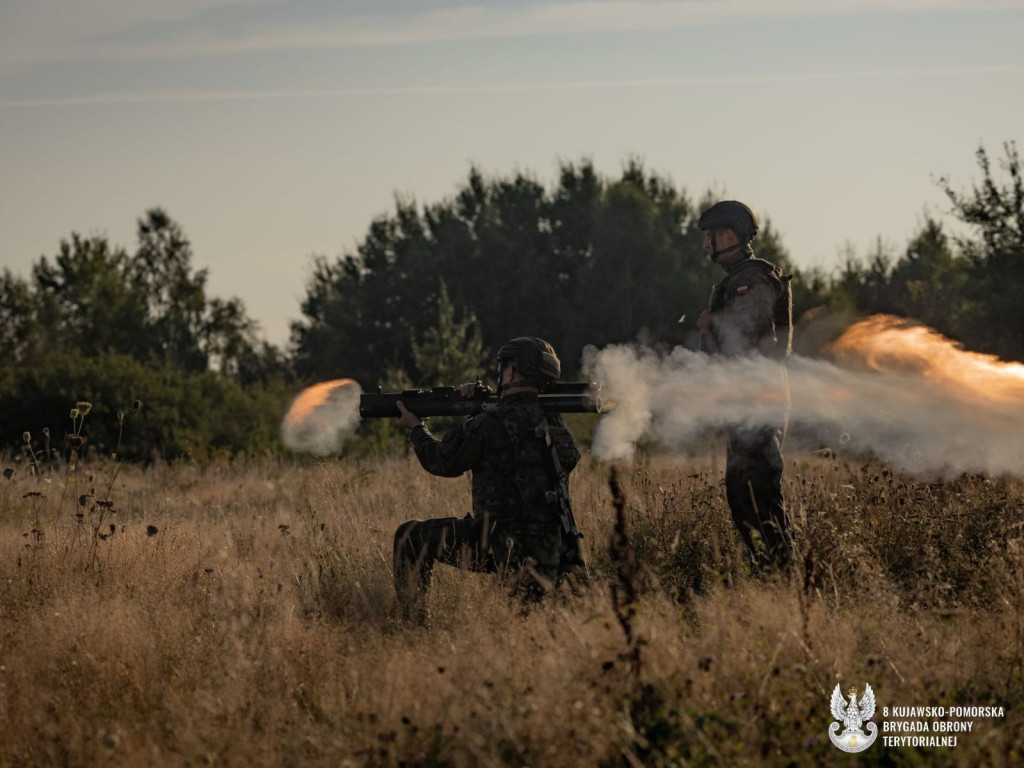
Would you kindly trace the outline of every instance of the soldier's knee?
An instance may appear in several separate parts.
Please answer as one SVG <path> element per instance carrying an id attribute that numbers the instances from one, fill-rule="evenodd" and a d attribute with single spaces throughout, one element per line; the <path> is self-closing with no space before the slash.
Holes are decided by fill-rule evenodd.
<path id="1" fill-rule="evenodd" d="M 394 536 L 393 550 L 396 556 L 401 552 L 408 552 L 415 549 L 413 542 L 413 534 L 416 528 L 422 521 L 418 520 L 409 520 L 399 526 L 396 530 Z"/>
<path id="2" fill-rule="evenodd" d="M 408 539 L 412 530 L 423 521 L 414 519 L 404 522 L 396 529 L 394 537 L 395 542 L 404 541 Z"/>

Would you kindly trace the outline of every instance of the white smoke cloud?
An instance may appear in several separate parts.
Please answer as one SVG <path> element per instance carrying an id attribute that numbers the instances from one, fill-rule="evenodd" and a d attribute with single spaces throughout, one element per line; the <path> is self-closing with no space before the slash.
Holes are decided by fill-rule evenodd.
<path id="1" fill-rule="evenodd" d="M 845 369 L 823 360 L 795 357 L 787 365 L 792 402 L 789 428 L 835 440 L 842 434 L 845 450 L 872 454 L 908 472 L 924 477 L 946 477 L 966 472 L 1024 475 L 1024 400 L 1000 400 L 969 397 L 943 384 L 916 374 L 896 375 Z M 679 347 L 664 356 L 638 346 L 613 346 L 600 350 L 590 346 L 584 353 L 584 367 L 591 380 L 602 383 L 602 399 L 614 401 L 614 408 L 601 418 L 593 445 L 593 454 L 607 461 L 631 457 L 639 440 L 645 440 L 672 452 L 699 448 L 708 430 L 733 424 L 756 425 L 781 423 L 785 409 L 783 370 L 776 362 L 762 357 L 714 358 Z"/>
<path id="2" fill-rule="evenodd" d="M 347 379 L 322 383 L 303 391 L 293 402 L 281 425 L 281 435 L 284 445 L 291 451 L 316 454 L 321 456 L 339 452 L 347 439 L 353 435 L 360 421 L 358 408 L 361 389 L 356 382 Z"/>

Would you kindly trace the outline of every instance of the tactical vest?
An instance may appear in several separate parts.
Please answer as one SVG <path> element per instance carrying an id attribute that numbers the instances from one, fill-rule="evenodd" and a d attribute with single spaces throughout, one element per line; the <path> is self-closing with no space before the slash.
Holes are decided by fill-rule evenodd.
<path id="1" fill-rule="evenodd" d="M 522 513 L 518 521 L 510 527 L 517 533 L 532 532 L 532 538 L 538 535 L 558 546 L 559 574 L 568 573 L 577 567 L 582 567 L 589 582 L 589 575 L 581 543 L 582 534 L 578 530 L 569 499 L 568 474 L 580 458 L 569 432 L 560 417 L 549 418 L 535 401 L 530 408 L 519 407 L 501 411 L 502 422 L 512 446 L 515 466 L 515 479 L 523 504 Z"/>
<path id="2" fill-rule="evenodd" d="M 470 422 L 470 428 L 487 434 L 489 447 L 473 470 L 473 508 L 476 515 L 488 514 L 492 519 L 508 523 L 530 519 L 537 521 L 547 519 L 547 503 L 544 495 L 551 487 L 543 450 L 546 444 L 534 434 L 535 427 L 546 418 L 536 398 L 522 398 L 514 395 L 507 401 L 503 401 L 498 409 L 475 417 Z"/>
<path id="3" fill-rule="evenodd" d="M 792 292 L 791 285 L 792 275 L 786 275 L 775 265 L 763 259 L 751 258 L 738 263 L 714 288 L 709 302 L 709 311 L 716 312 L 738 296 L 738 291 L 751 279 L 770 285 L 775 295 L 772 312 L 772 319 L 778 343 L 782 344 L 787 354 L 791 347 L 792 321 Z"/>
<path id="4" fill-rule="evenodd" d="M 532 522 L 554 522 L 557 513 L 553 511 L 546 494 L 555 487 L 548 466 L 550 459 L 546 454 L 549 450 L 542 436 L 537 434 L 537 427 L 546 421 L 546 415 L 536 402 L 499 410 L 498 414 L 512 447 L 515 483 L 522 500 L 523 519 Z"/>

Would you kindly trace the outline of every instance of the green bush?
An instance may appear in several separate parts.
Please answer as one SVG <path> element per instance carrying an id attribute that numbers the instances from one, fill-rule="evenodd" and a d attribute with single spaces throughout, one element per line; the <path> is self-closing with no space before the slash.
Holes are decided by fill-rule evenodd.
<path id="1" fill-rule="evenodd" d="M 23 444 L 24 432 L 30 433 L 35 450 L 45 450 L 44 428 L 49 431 L 51 450 L 65 452 L 65 436 L 71 426 L 70 411 L 80 400 L 93 404 L 82 433 L 87 439 L 84 451 L 118 454 L 128 460 L 189 457 L 198 458 L 279 451 L 278 426 L 285 407 L 286 394 L 282 385 L 245 388 L 227 377 L 213 372 L 189 373 L 163 364 L 146 365 L 126 355 L 107 352 L 94 356 L 62 354 L 7 370 L 0 382 L 0 442 L 12 448 Z"/>

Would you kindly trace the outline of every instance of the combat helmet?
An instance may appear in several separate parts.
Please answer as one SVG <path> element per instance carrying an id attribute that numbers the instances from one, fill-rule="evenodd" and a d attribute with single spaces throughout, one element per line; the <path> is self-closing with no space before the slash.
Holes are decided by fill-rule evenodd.
<path id="1" fill-rule="evenodd" d="M 499 382 L 503 371 L 504 365 L 510 363 L 521 376 L 524 384 L 542 389 L 547 385 L 558 380 L 561 373 L 561 365 L 553 347 L 546 341 L 537 337 L 517 337 L 505 343 L 499 350 L 497 357 Z"/>
<path id="2" fill-rule="evenodd" d="M 741 243 L 746 244 L 753 240 L 759 229 L 756 217 L 750 208 L 741 202 L 732 200 L 727 200 L 716 203 L 702 213 L 698 222 L 698 228 L 703 231 L 721 228 L 729 228 L 739 236 Z"/>

